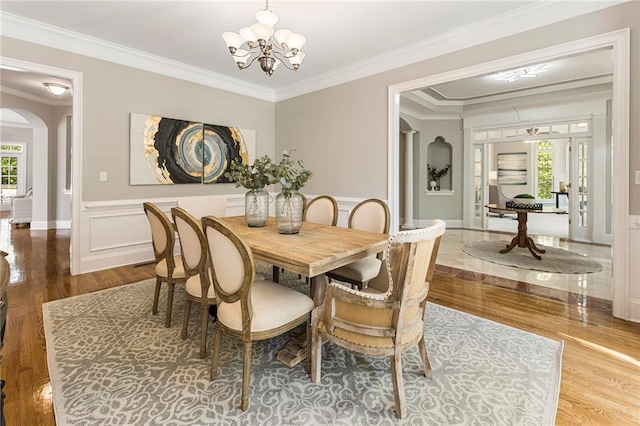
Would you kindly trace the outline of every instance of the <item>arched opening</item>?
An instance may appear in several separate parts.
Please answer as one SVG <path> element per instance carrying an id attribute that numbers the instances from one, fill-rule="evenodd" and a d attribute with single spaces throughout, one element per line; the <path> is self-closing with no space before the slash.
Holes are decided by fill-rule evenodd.
<path id="1" fill-rule="evenodd" d="M 33 112 L 22 108 L 1 108 L 0 114 L 5 115 L 4 111 L 12 112 L 23 118 L 26 123 L 15 127 L 10 124 L 3 124 L 1 137 L 3 142 L 20 143 L 26 145 L 25 161 L 24 165 L 27 185 L 33 188 L 32 214 L 31 229 L 48 229 L 50 218 L 50 205 L 49 158 L 49 129 L 43 119 Z"/>

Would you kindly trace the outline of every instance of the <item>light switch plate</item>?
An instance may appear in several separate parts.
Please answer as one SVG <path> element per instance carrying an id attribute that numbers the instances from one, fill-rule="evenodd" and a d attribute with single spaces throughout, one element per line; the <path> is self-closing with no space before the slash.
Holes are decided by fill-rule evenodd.
<path id="1" fill-rule="evenodd" d="M 635 184 L 636 184 L 640 185 L 640 171 L 635 171 Z"/>
<path id="2" fill-rule="evenodd" d="M 103 181 L 107 181 L 107 172 L 100 172 L 99 176 L 99 180 L 105 182 Z"/>

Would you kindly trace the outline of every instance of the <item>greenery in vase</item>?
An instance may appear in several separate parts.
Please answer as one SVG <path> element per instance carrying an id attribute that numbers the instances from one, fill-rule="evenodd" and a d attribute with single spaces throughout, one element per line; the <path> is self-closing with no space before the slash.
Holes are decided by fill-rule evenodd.
<path id="1" fill-rule="evenodd" d="M 267 155 L 258 158 L 250 165 L 234 160 L 230 165 L 230 171 L 225 173 L 225 176 L 238 187 L 241 186 L 250 190 L 257 190 L 262 189 L 266 186 L 277 182 L 270 172 L 273 166 L 273 162 Z"/>
<path id="2" fill-rule="evenodd" d="M 525 193 L 521 194 L 519 194 L 514 197 L 515 198 L 530 199 L 534 199 L 536 198 L 532 195 Z"/>
<path id="3" fill-rule="evenodd" d="M 291 159 L 289 151 L 285 150 L 282 154 L 282 159 L 277 163 L 272 163 L 269 172 L 275 182 L 279 182 L 282 187 L 282 191 L 285 195 L 289 194 L 293 191 L 299 191 L 307 182 L 314 173 L 305 168 L 302 161 L 298 159 L 297 164 Z"/>
<path id="4" fill-rule="evenodd" d="M 448 172 L 450 168 L 450 164 L 447 164 L 443 169 L 439 170 L 438 170 L 434 167 L 433 167 L 428 164 L 427 167 L 430 181 L 434 181 L 438 182 L 441 177 L 445 176 Z"/>

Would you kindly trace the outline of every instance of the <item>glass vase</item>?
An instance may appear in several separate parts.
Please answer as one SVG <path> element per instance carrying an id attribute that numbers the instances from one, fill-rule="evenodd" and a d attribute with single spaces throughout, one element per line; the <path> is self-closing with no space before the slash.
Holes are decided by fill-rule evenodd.
<path id="1" fill-rule="evenodd" d="M 283 191 L 276 196 L 276 227 L 281 234 L 294 234 L 298 233 L 302 226 L 303 204 L 303 196 L 296 191 Z"/>
<path id="2" fill-rule="evenodd" d="M 251 189 L 245 195 L 245 221 L 249 227 L 264 227 L 267 223 L 269 215 L 269 195 L 267 191 L 263 189 Z"/>

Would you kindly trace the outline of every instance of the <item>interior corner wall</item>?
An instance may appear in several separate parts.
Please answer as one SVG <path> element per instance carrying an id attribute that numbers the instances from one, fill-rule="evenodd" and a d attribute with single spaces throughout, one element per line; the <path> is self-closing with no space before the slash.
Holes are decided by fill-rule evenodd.
<path id="1" fill-rule="evenodd" d="M 187 196 L 192 195 L 236 193 L 240 191 L 232 184 L 218 184 L 148 185 L 130 186 L 129 181 L 129 136 L 130 113 L 142 113 L 256 130 L 257 156 L 274 154 L 274 119 L 275 108 L 273 102 L 261 100 L 101 60 L 59 50 L 6 37 L 0 37 L 3 56 L 82 73 L 83 78 L 82 121 L 82 202 Z M 100 171 L 106 171 L 109 179 L 105 182 L 98 181 Z"/>

